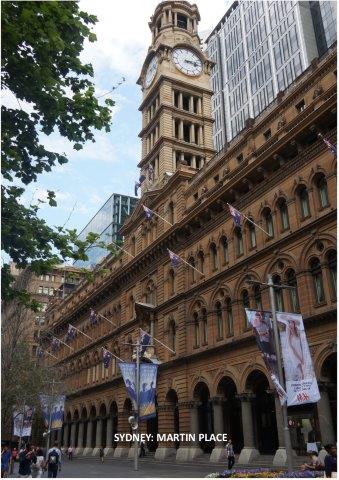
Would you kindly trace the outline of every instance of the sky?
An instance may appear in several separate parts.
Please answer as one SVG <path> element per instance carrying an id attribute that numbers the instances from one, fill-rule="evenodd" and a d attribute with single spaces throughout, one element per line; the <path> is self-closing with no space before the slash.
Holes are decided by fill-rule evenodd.
<path id="1" fill-rule="evenodd" d="M 140 86 L 136 84 L 148 48 L 151 42 L 151 33 L 148 26 L 149 20 L 159 2 L 158 0 L 80 0 L 80 9 L 97 16 L 98 22 L 93 30 L 97 36 L 97 42 L 93 43 L 86 42 L 84 50 L 81 55 L 82 60 L 92 64 L 94 69 L 94 80 L 97 96 L 106 93 L 124 77 L 127 79 L 110 96 L 115 102 L 111 132 L 95 132 L 95 143 L 87 143 L 81 151 L 75 151 L 71 143 L 56 132 L 49 136 L 42 137 L 43 143 L 52 151 L 66 154 L 69 160 L 67 164 L 55 166 L 52 171 L 39 176 L 37 182 L 29 185 L 22 199 L 24 204 L 28 205 L 46 199 L 48 190 L 56 191 L 57 208 L 42 203 L 39 215 L 51 226 L 64 225 L 66 221 L 67 228 L 75 228 L 80 232 L 113 192 L 128 195 L 134 195 L 134 182 L 138 179 L 139 173 L 137 166 L 141 158 L 141 141 L 138 135 L 141 129 L 141 114 L 138 109 L 141 102 L 141 93 Z M 205 38 L 225 13 L 229 4 L 228 0 L 196 0 L 201 16 L 199 27 L 200 36 Z M 6 94 L 3 103 L 17 108 L 17 100 Z"/>

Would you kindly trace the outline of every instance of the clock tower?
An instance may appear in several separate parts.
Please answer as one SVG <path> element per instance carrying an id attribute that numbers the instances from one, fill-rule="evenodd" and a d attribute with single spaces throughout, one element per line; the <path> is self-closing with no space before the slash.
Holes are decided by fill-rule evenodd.
<path id="1" fill-rule="evenodd" d="M 152 43 L 149 49 L 138 80 L 143 92 L 143 99 L 140 108 L 142 112 L 142 129 L 139 135 L 142 140 L 142 158 L 139 166 L 146 179 L 142 185 L 142 190 L 160 188 L 177 169 L 180 164 L 188 166 L 197 171 L 214 155 L 212 136 L 211 96 L 210 73 L 212 64 L 201 49 L 197 28 L 200 17 L 197 5 L 184 1 L 163 1 L 157 7 L 149 23 L 152 34 Z"/>

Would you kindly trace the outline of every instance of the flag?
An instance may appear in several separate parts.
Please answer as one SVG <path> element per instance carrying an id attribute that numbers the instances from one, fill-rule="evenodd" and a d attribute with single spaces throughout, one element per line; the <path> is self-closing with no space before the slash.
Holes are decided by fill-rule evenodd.
<path id="1" fill-rule="evenodd" d="M 170 261 L 173 268 L 175 268 L 179 266 L 182 260 L 181 259 L 178 255 L 171 251 L 172 250 L 167 249 L 170 257 Z"/>
<path id="2" fill-rule="evenodd" d="M 147 207 L 143 205 L 144 212 L 147 220 L 151 220 L 153 218 L 154 212 L 150 209 Z"/>
<path id="3" fill-rule="evenodd" d="M 136 197 L 138 193 L 138 189 L 139 189 L 146 178 L 147 177 L 143 174 L 141 174 L 139 178 L 139 181 L 137 182 L 135 182 L 135 195 Z"/>
<path id="4" fill-rule="evenodd" d="M 333 144 L 320 133 L 317 135 L 322 139 L 325 144 L 335 157 L 336 157 L 337 154 L 336 145 Z"/>
<path id="5" fill-rule="evenodd" d="M 241 228 L 241 220 L 242 214 L 237 210 L 229 204 L 228 205 L 230 213 L 233 218 L 235 226 L 239 228 Z"/>
<path id="6" fill-rule="evenodd" d="M 39 358 L 43 358 L 44 354 L 44 353 L 41 347 L 38 346 L 36 350 L 36 357 Z"/>
<path id="7" fill-rule="evenodd" d="M 277 318 L 281 343 L 282 353 L 286 383 L 287 399 L 287 406 L 300 405 L 311 403 L 316 403 L 320 398 L 319 390 L 314 370 L 303 322 L 301 314 L 277 312 Z"/>
<path id="8" fill-rule="evenodd" d="M 58 339 L 54 337 L 53 338 L 51 344 L 51 349 L 53 352 L 57 351 L 60 347 L 60 343 L 59 339 Z"/>
<path id="9" fill-rule="evenodd" d="M 67 340 L 71 341 L 69 340 L 74 340 L 76 335 L 76 329 L 69 324 L 68 330 L 66 336 L 66 342 Z"/>
<path id="10" fill-rule="evenodd" d="M 110 363 L 112 356 L 112 355 L 109 351 L 104 348 L 103 351 L 103 362 L 104 368 L 109 368 Z"/>
<path id="11" fill-rule="evenodd" d="M 141 363 L 140 368 L 140 379 L 139 402 L 139 420 L 147 420 L 151 418 L 156 417 L 156 412 L 155 399 L 156 395 L 157 375 L 158 365 L 154 364 L 145 363 Z"/>
<path id="12" fill-rule="evenodd" d="M 151 335 L 145 331 L 141 329 L 140 330 L 140 343 L 141 347 L 140 354 L 141 357 L 144 353 L 148 345 L 149 346 L 151 343 Z"/>
<path id="13" fill-rule="evenodd" d="M 155 173 L 154 174 L 154 169 L 151 163 L 149 163 L 148 166 L 147 170 L 148 172 L 148 180 L 152 182 L 154 181 L 154 177 Z"/>
<path id="14" fill-rule="evenodd" d="M 90 309 L 90 325 L 92 326 L 97 324 L 98 322 L 97 315 L 93 309 Z"/>

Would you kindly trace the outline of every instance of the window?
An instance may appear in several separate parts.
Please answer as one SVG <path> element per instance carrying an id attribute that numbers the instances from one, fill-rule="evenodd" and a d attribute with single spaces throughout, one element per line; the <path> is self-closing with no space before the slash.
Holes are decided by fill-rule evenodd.
<path id="1" fill-rule="evenodd" d="M 302 219 L 303 219 L 307 218 L 310 214 L 310 210 L 308 192 L 307 188 L 305 186 L 301 186 L 298 190 L 298 194 L 300 205 L 301 215 Z"/>
<path id="2" fill-rule="evenodd" d="M 50 275 L 46 274 L 45 276 L 45 280 L 48 281 L 50 280 Z"/>
<path id="3" fill-rule="evenodd" d="M 216 185 L 219 181 L 219 174 L 215 176 L 214 177 L 214 182 Z"/>
<path id="4" fill-rule="evenodd" d="M 177 14 L 177 26 L 180 28 L 188 30 L 187 29 L 187 22 L 188 24 L 187 18 L 186 16 L 181 14 Z"/>
<path id="5" fill-rule="evenodd" d="M 134 236 L 131 239 L 131 252 L 134 257 L 136 253 L 136 240 Z"/>
<path id="6" fill-rule="evenodd" d="M 257 310 L 262 310 L 262 305 L 261 292 L 260 285 L 255 285 L 253 291 L 254 295 L 255 307 Z"/>
<path id="7" fill-rule="evenodd" d="M 44 287 L 40 286 L 38 288 L 38 293 L 41 294 L 43 293 L 43 288 Z"/>
<path id="8" fill-rule="evenodd" d="M 233 335 L 233 320 L 232 307 L 232 303 L 230 298 L 227 298 L 225 301 L 226 314 L 227 332 L 228 335 Z"/>
<path id="9" fill-rule="evenodd" d="M 51 277 L 51 281 L 54 282 L 55 282 L 55 275 L 52 275 Z"/>
<path id="10" fill-rule="evenodd" d="M 207 313 L 206 309 L 202 309 L 201 311 L 202 317 L 203 339 L 203 344 L 207 344 L 208 342 L 208 324 Z"/>
<path id="11" fill-rule="evenodd" d="M 194 333 L 195 347 L 199 347 L 200 345 L 200 327 L 199 322 L 198 315 L 195 311 L 194 316 Z"/>
<path id="12" fill-rule="evenodd" d="M 320 263 L 319 259 L 313 259 L 310 263 L 311 274 L 313 279 L 313 283 L 316 302 L 317 304 L 321 303 L 325 301 L 325 297 L 323 281 L 322 272 Z"/>
<path id="13" fill-rule="evenodd" d="M 274 290 L 275 299 L 276 309 L 277 311 L 281 312 L 285 311 L 284 310 L 283 291 L 281 287 L 275 287 Z M 274 285 L 281 285 L 281 279 L 279 275 L 277 275 L 273 277 L 273 281 Z"/>
<path id="14" fill-rule="evenodd" d="M 273 218 L 272 217 L 271 211 L 270 209 L 266 209 L 263 213 L 263 215 L 265 223 L 266 231 L 269 235 L 269 236 L 273 238 L 274 236 Z"/>
<path id="15" fill-rule="evenodd" d="M 43 287 L 43 294 L 48 295 L 49 293 L 49 288 L 47 287 Z"/>
<path id="16" fill-rule="evenodd" d="M 300 113 L 305 110 L 306 107 L 305 102 L 303 99 L 302 101 L 298 103 L 295 107 L 298 113 Z"/>
<path id="17" fill-rule="evenodd" d="M 333 295 L 336 296 L 337 290 L 336 286 L 337 278 L 337 252 L 335 251 L 330 251 L 327 256 L 327 262 L 330 278 L 330 284 L 332 291 Z"/>
<path id="18" fill-rule="evenodd" d="M 317 188 L 319 197 L 320 207 L 323 208 L 329 206 L 328 191 L 327 182 L 325 176 L 321 176 L 316 183 Z"/>
<path id="19" fill-rule="evenodd" d="M 53 288 L 49 288 L 49 295 L 52 296 L 54 295 L 54 289 Z"/>
<path id="20" fill-rule="evenodd" d="M 169 326 L 170 348 L 175 351 L 176 351 L 176 329 L 175 322 L 173 321 L 171 321 Z"/>
<path id="21" fill-rule="evenodd" d="M 243 244 L 243 238 L 241 229 L 238 228 L 235 233 L 236 239 L 237 255 L 239 256 L 243 254 L 244 253 Z"/>
<path id="22" fill-rule="evenodd" d="M 188 261 L 188 262 L 193 268 L 189 268 L 190 284 L 191 282 L 191 284 L 195 282 L 195 261 L 193 257 L 190 257 Z"/>
<path id="23" fill-rule="evenodd" d="M 169 222 L 172 224 L 174 224 L 174 205 L 172 201 L 171 201 L 168 206 L 168 212 Z"/>
<path id="24" fill-rule="evenodd" d="M 289 294 L 290 306 L 292 312 L 299 312 L 299 302 L 297 288 L 297 282 L 295 272 L 293 269 L 289 269 L 286 273 L 286 282 L 288 286 L 294 287 L 296 288 L 290 289 L 288 290 Z"/>
<path id="25" fill-rule="evenodd" d="M 243 161 L 243 154 L 241 154 L 243 153 L 239 154 L 236 158 L 239 164 Z"/>
<path id="26" fill-rule="evenodd" d="M 219 302 L 217 302 L 215 307 L 216 309 L 217 327 L 217 339 L 222 339 L 223 337 L 223 323 L 222 310 L 221 303 Z"/>
<path id="27" fill-rule="evenodd" d="M 252 223 L 248 223 L 248 231 L 250 244 L 250 248 L 255 248 L 256 246 L 256 236 L 255 227 Z"/>
<path id="28" fill-rule="evenodd" d="M 279 204 L 280 217 L 281 221 L 281 225 L 282 231 L 289 229 L 289 222 L 288 209 L 287 204 L 285 199 L 282 199 Z"/>
<path id="29" fill-rule="evenodd" d="M 244 290 L 241 295 L 243 308 L 246 309 L 246 308 L 248 309 L 250 308 L 250 304 L 249 295 L 247 290 Z M 246 327 L 248 328 L 250 325 L 247 318 L 246 312 L 244 312 L 246 321 Z"/>
<path id="30" fill-rule="evenodd" d="M 268 130 L 263 133 L 263 134 L 265 141 L 268 141 L 271 137 L 271 129 L 268 129 Z"/>
<path id="31" fill-rule="evenodd" d="M 175 277 L 174 270 L 172 269 L 170 269 L 169 274 L 169 291 L 170 295 L 173 295 L 175 292 Z"/>
<path id="32" fill-rule="evenodd" d="M 213 242 L 210 246 L 211 264 L 212 271 L 214 271 L 218 269 L 218 261 L 217 248 L 215 244 Z"/>
<path id="33" fill-rule="evenodd" d="M 228 250 L 228 242 L 226 237 L 222 237 L 220 241 L 221 248 L 222 250 L 222 254 L 223 264 L 224 264 L 228 263 L 229 259 Z"/>
<path id="34" fill-rule="evenodd" d="M 199 269 L 201 273 L 204 273 L 204 255 L 203 251 L 199 251 L 198 256 L 198 269 Z"/>

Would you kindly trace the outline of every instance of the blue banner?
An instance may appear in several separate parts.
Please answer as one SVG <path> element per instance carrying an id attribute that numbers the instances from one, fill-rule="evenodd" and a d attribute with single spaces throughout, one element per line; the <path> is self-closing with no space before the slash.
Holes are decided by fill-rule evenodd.
<path id="1" fill-rule="evenodd" d="M 135 411 L 137 410 L 136 397 L 136 367 L 135 363 L 120 362 L 122 363 L 118 363 L 128 394 L 132 402 L 133 410 Z"/>
<path id="2" fill-rule="evenodd" d="M 47 429 L 49 426 L 49 421 L 51 420 L 50 430 L 57 430 L 62 428 L 64 414 L 65 396 L 63 395 L 56 396 L 53 398 L 48 395 L 40 395 L 40 400 L 44 422 Z"/>
<path id="3" fill-rule="evenodd" d="M 142 363 L 140 366 L 140 382 L 139 405 L 139 420 L 146 420 L 152 418 L 156 416 L 155 398 L 156 394 L 157 374 L 158 365 L 146 363 Z"/>

